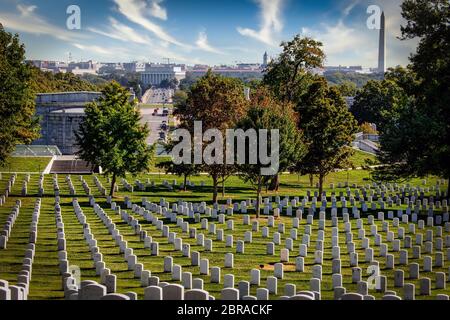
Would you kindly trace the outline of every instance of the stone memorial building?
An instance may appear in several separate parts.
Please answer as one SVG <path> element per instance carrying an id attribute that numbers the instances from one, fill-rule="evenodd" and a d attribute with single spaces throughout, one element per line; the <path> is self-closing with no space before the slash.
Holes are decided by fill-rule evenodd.
<path id="1" fill-rule="evenodd" d="M 41 118 L 40 122 L 41 126 L 41 137 L 33 142 L 34 145 L 57 145 L 63 155 L 72 155 L 77 151 L 75 135 L 74 131 L 78 130 L 80 123 L 84 117 L 84 109 L 87 104 L 99 98 L 102 94 L 98 92 L 67 92 L 63 93 L 38 94 L 36 98 L 36 114 Z"/>

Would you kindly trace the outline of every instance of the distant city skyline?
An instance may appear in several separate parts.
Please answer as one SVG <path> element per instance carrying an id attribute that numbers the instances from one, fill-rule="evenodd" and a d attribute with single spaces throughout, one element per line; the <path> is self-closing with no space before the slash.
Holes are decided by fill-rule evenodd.
<path id="1" fill-rule="evenodd" d="M 8 31 L 17 32 L 26 46 L 28 59 L 69 61 L 69 53 L 74 61 L 89 60 L 108 62 L 146 61 L 164 64 L 168 57 L 171 62 L 191 65 L 198 64 L 218 65 L 244 63 L 262 63 L 262 54 L 267 51 L 269 57 L 275 57 L 280 51 L 279 42 L 290 40 L 296 33 L 312 37 L 323 42 L 327 59 L 324 65 L 360 65 L 367 68 L 378 68 L 378 56 L 379 30 L 368 29 L 366 23 L 369 16 L 367 9 L 369 5 L 377 5 L 384 11 L 386 18 L 386 68 L 407 64 L 410 53 L 415 51 L 416 41 L 398 41 L 402 22 L 400 5 L 402 0 L 385 1 L 353 0 L 334 1 L 330 0 L 317 1 L 309 0 L 240 0 L 226 1 L 132 0 L 66 1 L 7 0 L 0 2 L 0 21 Z M 81 30 L 70 30 L 66 29 L 67 7 L 74 4 L 81 8 Z"/>

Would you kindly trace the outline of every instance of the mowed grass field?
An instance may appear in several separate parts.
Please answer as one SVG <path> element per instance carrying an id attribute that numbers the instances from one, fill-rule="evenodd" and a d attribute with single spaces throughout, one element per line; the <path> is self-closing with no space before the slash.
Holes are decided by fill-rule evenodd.
<path id="1" fill-rule="evenodd" d="M 0 172 L 10 172 L 12 173 L 17 172 L 21 172 L 25 173 L 30 172 L 38 173 L 39 172 L 43 172 L 49 163 L 52 157 L 11 157 L 7 159 L 7 163 L 2 168 L 0 165 Z"/>
<path id="2" fill-rule="evenodd" d="M 273 275 L 273 264 L 279 262 L 280 253 L 292 227 L 292 218 L 283 213 L 270 230 L 270 238 L 262 238 L 261 228 L 267 225 L 267 216 L 260 217 L 260 232 L 253 232 L 253 243 L 245 243 L 245 254 L 236 254 L 236 240 L 244 240 L 245 231 L 251 230 L 251 226 L 243 226 L 243 215 L 236 213 L 226 219 L 233 219 L 236 228 L 232 231 L 226 230 L 226 224 L 219 224 L 216 220 L 217 229 L 224 229 L 225 235 L 232 234 L 234 238 L 234 248 L 225 248 L 225 242 L 216 241 L 216 236 L 208 234 L 208 230 L 201 230 L 201 224 L 184 217 L 191 227 L 197 228 L 197 233 L 203 232 L 206 238 L 213 239 L 213 252 L 207 252 L 178 227 L 167 219 L 159 218 L 186 243 L 191 244 L 191 252 L 198 251 L 202 258 L 209 258 L 209 267 L 218 266 L 222 268 L 220 284 L 210 284 L 210 276 L 200 275 L 199 267 L 192 267 L 190 259 L 182 256 L 182 252 L 175 251 L 173 245 L 169 244 L 160 231 L 137 214 L 132 214 L 152 238 L 160 244 L 160 256 L 152 256 L 131 227 L 122 221 L 106 202 L 106 197 L 101 196 L 94 183 L 93 176 L 83 176 L 91 188 L 92 195 L 113 221 L 138 258 L 138 263 L 143 263 L 145 270 L 151 271 L 152 275 L 160 277 L 160 281 L 172 282 L 170 273 L 163 273 L 163 260 L 165 256 L 172 256 L 175 264 L 182 265 L 182 272 L 191 271 L 194 278 L 202 278 L 208 291 L 218 299 L 223 288 L 223 276 L 229 273 L 235 275 L 235 287 L 240 280 L 250 280 L 250 270 L 261 269 L 261 287 L 266 287 L 266 278 Z M 58 264 L 54 199 L 52 176 L 48 174 L 44 181 L 45 194 L 43 198 L 38 228 L 38 237 L 30 287 L 29 299 L 64 299 Z M 18 174 L 12 193 L 0 210 L 0 228 L 4 223 L 17 199 L 21 199 L 22 207 L 13 229 L 6 250 L 0 250 L 0 278 L 15 284 L 28 241 L 32 213 L 38 190 L 38 175 L 33 175 L 28 186 L 28 197 L 20 196 L 22 182 L 26 175 Z M 127 264 L 108 231 L 89 204 L 89 197 L 84 193 L 79 175 L 71 175 L 78 199 L 102 254 L 107 267 L 117 276 L 117 291 L 121 293 L 133 291 L 142 299 L 144 289 L 140 285 L 140 280 L 134 278 L 134 272 L 128 270 Z M 129 213 L 124 204 L 125 195 L 140 206 L 143 197 L 158 204 L 161 197 L 173 204 L 180 199 L 197 203 L 205 200 L 211 207 L 212 186 L 208 176 L 198 176 L 190 179 L 197 185 L 186 192 L 170 191 L 161 185 L 165 179 L 170 183 L 176 179 L 179 185 L 183 179 L 172 176 L 160 175 L 143 175 L 136 177 L 126 177 L 132 185 L 137 178 L 142 182 L 155 181 L 155 187 L 142 191 L 127 192 L 121 183 L 114 201 Z M 79 223 L 73 210 L 72 201 L 64 175 L 58 175 L 57 180 L 60 188 L 62 213 L 65 231 L 69 264 L 81 267 L 81 280 L 94 280 L 100 283 L 100 277 L 96 275 L 89 248 L 83 237 L 83 227 Z M 297 291 L 308 290 L 314 264 L 314 253 L 318 227 L 317 216 L 312 228 L 311 242 L 305 262 L 304 273 L 295 272 L 295 263 L 306 222 L 305 212 L 298 231 L 298 239 L 294 241 L 294 249 L 290 254 L 290 263 L 285 263 L 284 280 L 278 280 L 278 295 L 270 295 L 273 300 L 284 294 L 284 285 L 289 282 L 297 285 Z M 322 299 L 333 299 L 331 263 L 331 219 L 328 207 L 324 246 L 323 279 L 321 285 Z M 264 193 L 264 197 L 277 195 L 303 198 L 308 190 L 315 191 L 309 185 L 309 178 L 292 175 L 282 175 L 279 193 Z M 338 182 L 360 185 L 370 184 L 370 172 L 359 170 L 331 174 L 326 181 L 328 196 L 332 191 L 339 195 L 340 190 L 345 193 L 345 188 L 337 188 Z M 225 204 L 228 197 L 238 202 L 255 197 L 253 188 L 236 177 L 232 177 L 227 181 L 225 198 L 220 197 L 220 203 Z M 356 284 L 352 284 L 352 273 L 345 243 L 344 224 L 341 217 L 339 223 L 343 284 L 349 292 L 356 292 Z M 404 289 L 394 288 L 393 271 L 385 268 L 385 258 L 379 256 L 379 247 L 374 245 L 374 238 L 370 237 L 375 259 L 380 263 L 381 274 L 388 277 L 388 290 L 394 290 L 402 297 Z M 271 242 L 279 222 L 284 222 L 286 232 L 281 235 L 281 244 L 276 246 L 275 256 L 266 256 L 266 243 Z M 359 266 L 362 270 L 362 278 L 367 281 L 368 275 L 366 271 L 369 264 L 364 263 L 364 251 L 357 236 L 356 220 L 351 219 L 356 247 L 359 257 Z M 421 277 L 429 277 L 432 281 L 432 296 L 415 298 L 419 299 L 432 299 L 439 293 L 449 294 L 450 290 L 434 290 L 434 272 L 444 272 L 448 275 L 448 261 L 444 268 L 434 268 L 432 272 L 421 272 Z M 414 179 L 408 182 L 415 186 L 435 186 L 438 178 L 430 176 L 424 185 L 422 179 Z M 405 283 L 415 283 L 417 296 L 419 291 L 419 280 L 408 280 L 408 266 L 395 265 L 395 269 L 405 270 Z M 227 252 L 234 253 L 234 268 L 224 268 L 224 257 Z M 422 265 L 425 254 L 419 259 L 412 259 L 412 249 L 407 249 L 409 253 L 409 263 L 416 262 Z M 382 223 L 375 219 L 379 232 L 386 244 L 386 232 L 382 232 Z M 6 186 L 9 175 L 3 173 L 0 183 L 2 189 Z M 366 236 L 370 236 L 370 228 L 365 215 L 363 219 Z M 381 299 L 382 294 L 370 289 L 369 294 Z M 392 251 L 392 244 L 389 242 L 389 253 L 394 253 L 397 262 L 400 254 Z M 103 185 L 108 188 L 106 177 L 98 176 Z M 251 294 L 256 295 L 257 286 L 251 286 Z M 387 218 L 387 211 L 407 207 L 403 206 L 385 209 Z M 397 234 L 398 229 L 391 224 L 390 230 Z M 330 182 L 337 186 L 334 190 L 329 189 Z M 367 213 L 376 216 L 378 210 Z M 425 234 L 427 229 L 415 231 Z M 201 181 L 207 184 L 203 187 L 199 186 Z"/>

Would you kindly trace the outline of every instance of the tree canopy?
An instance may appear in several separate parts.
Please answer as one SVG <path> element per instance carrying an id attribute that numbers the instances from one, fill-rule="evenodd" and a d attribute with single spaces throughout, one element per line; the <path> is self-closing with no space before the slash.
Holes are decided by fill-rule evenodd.
<path id="1" fill-rule="evenodd" d="M 308 71 L 313 68 L 322 67 L 325 59 L 325 55 L 322 49 L 322 43 L 307 37 L 303 37 L 296 35 L 293 40 L 281 43 L 282 52 L 277 58 L 270 62 L 263 80 L 263 84 L 269 86 L 277 98 L 281 101 L 296 102 L 306 90 L 310 81 L 311 75 Z"/>
<path id="2" fill-rule="evenodd" d="M 225 129 L 232 129 L 235 125 L 244 115 L 248 104 L 244 96 L 244 88 L 242 82 L 236 79 L 228 78 L 216 75 L 209 71 L 206 75 L 201 78 L 191 87 L 186 101 L 177 105 L 174 114 L 180 119 L 180 127 L 188 130 L 193 136 L 194 130 L 194 121 L 201 121 L 203 132 L 209 129 L 219 129 L 225 137 Z M 218 189 L 219 183 L 224 184 L 225 181 L 235 170 L 234 166 L 222 164 L 203 165 L 202 171 L 209 173 L 213 180 L 213 202 L 217 202 Z M 225 148 L 222 153 L 225 154 Z M 206 147 L 203 145 L 202 150 Z"/>
<path id="3" fill-rule="evenodd" d="M 304 95 L 302 104 L 296 105 L 296 110 L 299 115 L 299 120 L 298 124 L 299 128 L 303 133 L 307 148 L 307 153 L 303 160 L 297 163 L 296 167 L 297 171 L 303 174 L 319 175 L 319 192 L 321 195 L 323 188 L 323 180 L 328 174 L 336 169 L 345 168 L 353 151 L 350 147 L 354 140 L 354 136 L 357 131 L 357 122 L 349 111 L 345 101 L 335 87 L 329 87 L 325 79 L 319 76 L 308 89 L 307 93 Z"/>
<path id="4" fill-rule="evenodd" d="M 377 81 L 371 80 L 356 94 L 354 103 L 351 108 L 351 111 L 360 124 L 365 122 L 374 123 L 381 129 L 388 119 L 408 102 L 408 97 L 403 89 L 393 80 L 386 79 L 382 81 Z"/>
<path id="5" fill-rule="evenodd" d="M 303 96 L 312 82 L 314 78 L 310 71 L 314 68 L 322 67 L 325 59 L 325 54 L 322 49 L 323 44 L 310 38 L 297 35 L 290 41 L 281 43 L 282 52 L 278 57 L 270 62 L 263 79 L 262 85 L 267 86 L 279 101 L 290 104 L 296 108 L 302 101 Z M 270 186 L 270 190 L 278 190 L 279 186 L 279 177 L 277 174 L 272 181 Z"/>
<path id="6" fill-rule="evenodd" d="M 42 71 L 38 68 L 30 65 L 31 70 L 30 89 L 33 93 L 51 93 L 60 92 L 83 91 L 100 91 L 105 84 L 107 82 L 105 81 L 96 85 L 91 83 L 77 76 L 72 73 L 59 73 L 53 74 L 52 72 L 48 72 Z"/>
<path id="7" fill-rule="evenodd" d="M 288 168 L 294 163 L 300 161 L 305 152 L 305 148 L 301 134 L 297 129 L 296 124 L 296 116 L 291 106 L 286 104 L 282 105 L 270 96 L 270 92 L 261 88 L 253 95 L 251 105 L 246 115 L 237 123 L 236 127 L 245 131 L 253 129 L 258 133 L 259 129 L 272 130 L 278 130 L 279 138 L 279 163 L 278 170 L 275 174 L 282 172 Z M 268 167 L 258 157 L 257 164 L 251 164 L 249 160 L 251 156 L 249 146 L 250 142 L 246 140 L 246 163 L 237 165 L 238 174 L 242 180 L 251 184 L 254 188 L 257 194 L 256 214 L 259 218 L 260 210 L 260 197 L 262 188 L 267 186 L 273 176 L 267 175 L 263 175 L 261 169 Z M 256 146 L 260 146 L 261 141 L 258 134 Z M 270 143 L 268 151 L 276 147 Z"/>
<path id="8" fill-rule="evenodd" d="M 85 110 L 86 116 L 75 135 L 79 149 L 78 156 L 93 166 L 100 166 L 106 174 L 112 175 L 112 179 L 110 195 L 113 196 L 117 176 L 124 178 L 127 173 L 135 174 L 149 170 L 154 154 L 154 147 L 149 147 L 146 141 L 149 134 L 148 125 L 140 125 L 141 115 L 136 100 L 131 101 L 129 92 L 116 82 L 112 82 L 102 90 L 102 97 L 97 101 L 90 103 Z"/>
<path id="9" fill-rule="evenodd" d="M 386 124 L 386 128 L 380 139 L 381 145 L 381 152 L 379 156 L 382 162 L 388 165 L 378 169 L 375 173 L 375 178 L 397 180 L 401 178 L 433 174 L 450 178 L 450 124 L 448 120 L 450 116 L 450 94 L 448 85 L 450 81 L 450 32 L 450 3 L 445 0 L 405 0 L 402 5 L 402 15 L 406 22 L 401 28 L 403 39 L 411 39 L 418 38 L 419 42 L 416 52 L 410 58 L 411 62 L 410 69 L 413 73 L 405 77 L 403 73 L 393 73 L 405 89 L 413 98 L 399 111 L 398 116 L 392 117 Z"/>
<path id="10" fill-rule="evenodd" d="M 0 23 L 0 127 L 0 167 L 5 164 L 6 160 L 17 144 L 25 144 L 30 143 L 35 139 L 39 137 L 39 127 L 38 120 L 35 116 L 35 100 L 33 92 L 30 88 L 30 83 L 32 80 L 32 71 L 30 67 L 24 63 L 25 57 L 25 47 L 20 42 L 18 35 L 13 35 L 5 31 Z"/>
<path id="11" fill-rule="evenodd" d="M 346 80 L 335 87 L 338 89 L 342 96 L 348 97 L 352 97 L 356 95 L 358 91 L 357 85 L 353 82 Z"/>

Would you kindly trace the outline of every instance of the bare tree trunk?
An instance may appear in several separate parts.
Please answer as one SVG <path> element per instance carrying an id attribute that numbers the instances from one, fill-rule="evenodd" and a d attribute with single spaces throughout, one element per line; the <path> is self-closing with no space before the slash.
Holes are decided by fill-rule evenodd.
<path id="1" fill-rule="evenodd" d="M 446 196 L 448 200 L 450 197 L 450 179 L 449 177 L 448 182 L 447 195 Z"/>
<path id="2" fill-rule="evenodd" d="M 261 176 L 259 176 L 258 179 L 257 193 L 256 208 L 256 218 L 258 218 L 259 220 L 260 214 L 260 205 L 261 187 Z"/>
<path id="3" fill-rule="evenodd" d="M 222 197 L 225 198 L 225 179 L 223 179 L 222 182 Z"/>
<path id="4" fill-rule="evenodd" d="M 319 175 L 319 196 L 321 199 L 322 195 L 323 189 L 324 176 L 321 172 Z"/>
<path id="5" fill-rule="evenodd" d="M 187 176 L 185 173 L 184 178 L 184 183 L 183 188 L 185 193 L 187 190 Z"/>
<path id="6" fill-rule="evenodd" d="M 279 176 L 278 174 L 274 176 L 271 181 L 269 188 L 270 191 L 278 191 L 279 189 Z"/>
<path id="7" fill-rule="evenodd" d="M 217 203 L 218 189 L 218 179 L 216 175 L 214 175 L 212 176 L 213 180 L 213 203 Z"/>
<path id="8" fill-rule="evenodd" d="M 110 194 L 108 194 L 112 197 L 114 197 L 116 181 L 116 175 L 117 174 L 113 173 L 111 184 Z"/>
<path id="9" fill-rule="evenodd" d="M 312 174 L 309 175 L 310 187 L 313 187 L 314 179 L 314 175 Z"/>

